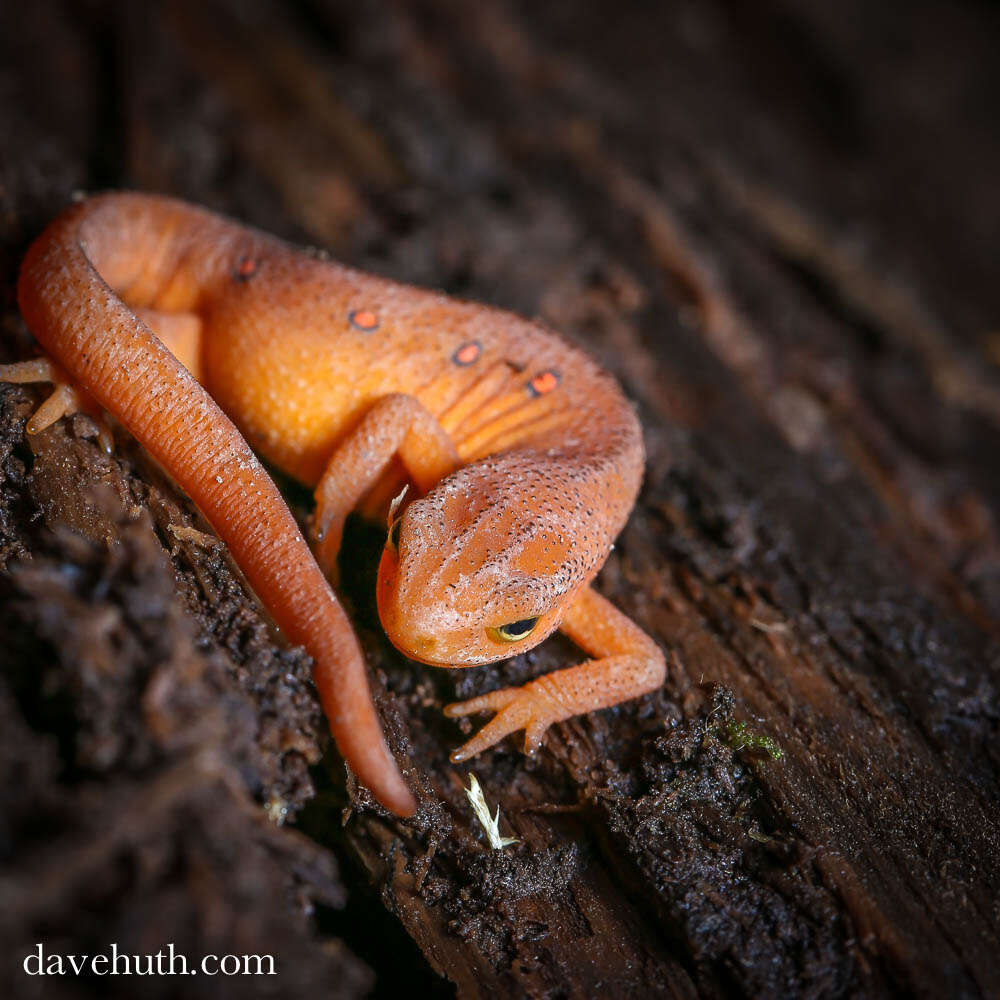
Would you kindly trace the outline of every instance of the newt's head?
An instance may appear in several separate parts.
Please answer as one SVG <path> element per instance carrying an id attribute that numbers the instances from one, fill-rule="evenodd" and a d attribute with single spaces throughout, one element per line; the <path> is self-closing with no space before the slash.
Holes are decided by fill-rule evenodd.
<path id="1" fill-rule="evenodd" d="M 438 485 L 424 498 L 411 503 L 392 522 L 379 569 L 377 600 L 382 624 L 394 645 L 411 658 L 440 667 L 474 665 L 507 658 L 535 646 L 558 627 L 571 600 L 601 567 L 633 497 L 596 499 L 587 481 L 577 481 L 576 473 L 511 452 L 464 467 Z"/>

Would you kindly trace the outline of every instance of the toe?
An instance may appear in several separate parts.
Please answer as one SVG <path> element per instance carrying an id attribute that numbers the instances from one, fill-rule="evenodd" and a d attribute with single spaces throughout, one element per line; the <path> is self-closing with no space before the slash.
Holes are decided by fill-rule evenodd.
<path id="1" fill-rule="evenodd" d="M 25 384 L 40 382 L 59 382 L 59 377 L 52 362 L 47 358 L 36 358 L 30 360 L 0 365 L 0 382 Z"/>
<path id="2" fill-rule="evenodd" d="M 459 763 L 472 757 L 497 743 L 508 735 L 524 727 L 530 719 L 530 706 L 520 703 L 509 706 L 503 710 L 474 736 L 451 754 L 450 759 L 455 763 Z"/>
<path id="3" fill-rule="evenodd" d="M 60 384 L 33 414 L 26 425 L 26 429 L 29 434 L 35 434 L 45 429 L 65 416 L 77 412 L 81 409 L 79 397 L 71 385 Z"/>
<path id="4" fill-rule="evenodd" d="M 510 705 L 518 698 L 519 690 L 515 688 L 508 688 L 495 691 L 461 702 L 448 704 L 443 710 L 445 715 L 452 718 L 460 717 L 484 711 L 499 711 Z"/>
<path id="5" fill-rule="evenodd" d="M 532 719 L 525 729 L 525 735 L 524 752 L 529 756 L 534 755 L 541 746 L 545 734 L 550 723 L 546 720 Z"/>

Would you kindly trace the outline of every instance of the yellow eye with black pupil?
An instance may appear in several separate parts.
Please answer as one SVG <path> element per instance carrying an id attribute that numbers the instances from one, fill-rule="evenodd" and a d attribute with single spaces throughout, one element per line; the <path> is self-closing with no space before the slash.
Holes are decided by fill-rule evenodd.
<path id="1" fill-rule="evenodd" d="M 526 637 L 533 631 L 536 626 L 539 618 L 535 616 L 497 627 L 493 630 L 498 638 L 507 642 L 512 642 L 517 641 Z"/>

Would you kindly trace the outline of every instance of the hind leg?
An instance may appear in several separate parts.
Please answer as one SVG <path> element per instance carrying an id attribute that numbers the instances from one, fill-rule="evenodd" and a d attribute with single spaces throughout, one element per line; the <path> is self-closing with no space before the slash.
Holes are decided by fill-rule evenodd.
<path id="1" fill-rule="evenodd" d="M 111 432 L 97 404 L 85 393 L 74 385 L 67 374 L 47 357 L 29 360 L 0 366 L 0 381 L 15 384 L 51 383 L 54 387 L 52 392 L 31 416 L 26 425 L 27 434 L 37 434 L 63 417 L 83 412 L 93 417 L 98 424 L 98 439 L 104 450 L 111 453 L 113 441 Z"/>
<path id="2" fill-rule="evenodd" d="M 27 384 L 48 382 L 54 386 L 53 391 L 31 416 L 26 426 L 27 434 L 37 434 L 63 417 L 82 412 L 91 416 L 98 424 L 98 441 L 107 453 L 111 453 L 113 438 L 101 408 L 88 394 L 73 383 L 68 374 L 48 357 L 39 358 L 0 366 L 0 383 Z M 150 309 L 139 308 L 134 311 L 196 379 L 200 374 L 200 346 L 202 325 L 199 317 L 190 313 L 165 313 Z"/>

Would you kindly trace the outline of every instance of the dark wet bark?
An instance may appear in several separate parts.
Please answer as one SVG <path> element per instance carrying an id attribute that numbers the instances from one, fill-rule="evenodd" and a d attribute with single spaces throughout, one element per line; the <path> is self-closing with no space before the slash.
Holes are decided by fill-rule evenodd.
<path id="1" fill-rule="evenodd" d="M 640 502 L 599 584 L 671 654 L 663 692 L 556 727 L 534 761 L 510 741 L 471 764 L 518 846 L 490 852 L 463 798 L 468 771 L 446 758 L 463 734 L 439 712 L 444 703 L 569 663 L 577 653 L 559 638 L 507 665 L 453 674 L 407 663 L 383 640 L 371 602 L 379 529 L 352 525 L 344 573 L 391 743 L 405 756 L 423 805 L 412 823 L 389 819 L 349 782 L 328 746 L 302 654 L 284 647 L 189 504 L 123 434 L 107 459 L 82 416 L 27 441 L 22 428 L 39 394 L 0 386 L 0 767 L 3 773 L 0 898 L 5 960 L 17 995 L 135 995 L 135 980 L 27 980 L 18 966 L 37 941 L 61 954 L 99 950 L 275 953 L 280 979 L 144 980 L 149 995 L 363 995 L 435 994 L 464 996 L 989 996 L 998 994 L 1000 719 L 1000 287 L 994 277 L 1000 166 L 1000 17 L 990 4 L 507 3 L 450 1 L 245 3 L 216 0 L 151 5 L 38 1 L 4 15 L 0 43 L 0 274 L 6 356 L 31 353 L 13 301 L 16 265 L 29 239 L 80 189 L 128 187 L 174 193 L 381 273 L 539 316 L 582 343 L 620 377 L 644 420 L 650 466 Z M 284 483 L 303 519 L 309 494 Z"/>

